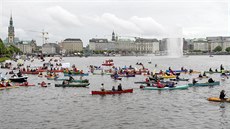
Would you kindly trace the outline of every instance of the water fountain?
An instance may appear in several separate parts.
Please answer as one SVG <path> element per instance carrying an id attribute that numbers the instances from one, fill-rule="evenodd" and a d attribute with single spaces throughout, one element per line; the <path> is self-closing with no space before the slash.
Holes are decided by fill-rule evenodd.
<path id="1" fill-rule="evenodd" d="M 169 57 L 177 57 L 175 58 L 179 57 L 182 57 L 183 55 L 183 39 L 181 38 L 167 38 L 166 43 L 167 41 L 167 52 Z"/>
<path id="2" fill-rule="evenodd" d="M 173 27 L 172 29 L 172 27 L 168 29 L 168 36 L 167 36 L 168 38 L 166 39 L 167 47 L 167 53 L 169 54 L 166 54 L 170 57 L 176 58 L 184 56 L 183 55 L 183 43 L 182 32 L 182 28 L 178 27 Z"/>

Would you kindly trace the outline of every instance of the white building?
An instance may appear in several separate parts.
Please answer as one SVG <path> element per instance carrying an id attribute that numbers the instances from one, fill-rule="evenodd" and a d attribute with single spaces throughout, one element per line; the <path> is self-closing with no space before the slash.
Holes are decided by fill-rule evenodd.
<path id="1" fill-rule="evenodd" d="M 192 40 L 193 44 L 193 50 L 197 50 L 204 51 L 208 52 L 210 48 L 209 44 L 207 40 L 203 38 L 198 38 L 200 39 L 194 39 Z"/>
<path id="2" fill-rule="evenodd" d="M 47 54 L 59 54 L 60 52 L 60 46 L 58 44 L 54 43 L 46 43 L 42 45 L 42 53 Z"/>
<path id="3" fill-rule="evenodd" d="M 83 51 L 83 43 L 81 39 L 76 39 L 68 38 L 66 39 L 62 42 L 61 43 L 62 51 L 65 51 L 67 53 L 71 53 Z"/>
<path id="4" fill-rule="evenodd" d="M 116 50 L 116 44 L 118 43 L 111 41 L 113 42 L 110 42 L 106 39 L 100 39 L 92 38 L 94 39 L 90 39 L 89 42 L 89 49 L 94 51 L 101 50 Z"/>

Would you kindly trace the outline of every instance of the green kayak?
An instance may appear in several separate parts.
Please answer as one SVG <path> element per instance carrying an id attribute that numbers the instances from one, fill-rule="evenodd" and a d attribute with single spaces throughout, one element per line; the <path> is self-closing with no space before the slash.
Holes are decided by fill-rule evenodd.
<path id="1" fill-rule="evenodd" d="M 190 86 L 186 85 L 180 85 L 182 86 L 177 86 L 169 88 L 171 87 L 158 88 L 156 87 L 143 87 L 143 90 L 173 90 L 186 89 Z"/>
<path id="2" fill-rule="evenodd" d="M 190 83 L 187 85 L 192 86 L 211 86 L 220 85 L 220 81 L 217 81 L 212 83 L 205 82 L 207 83 L 196 83 L 194 84 Z"/>
<path id="3" fill-rule="evenodd" d="M 90 83 L 72 83 L 68 84 L 55 84 L 55 87 L 85 87 L 90 85 Z"/>
<path id="4" fill-rule="evenodd" d="M 72 80 L 69 82 L 74 82 L 85 83 L 89 83 L 89 80 L 87 79 L 83 79 L 85 80 Z M 67 80 L 69 79 L 61 78 L 59 79 L 55 79 L 55 81 L 62 81 Z"/>

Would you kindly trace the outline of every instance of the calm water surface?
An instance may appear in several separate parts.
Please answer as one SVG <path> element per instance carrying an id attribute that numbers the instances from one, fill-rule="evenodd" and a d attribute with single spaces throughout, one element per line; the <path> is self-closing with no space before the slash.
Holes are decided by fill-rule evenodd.
<path id="1" fill-rule="evenodd" d="M 14 89 L 0 91 L 0 117 L 1 129 L 89 129 L 154 129 L 167 129 L 171 128 L 182 129 L 230 129 L 230 103 L 224 103 L 225 108 L 220 108 L 220 103 L 206 101 L 207 97 L 215 96 L 219 96 L 220 90 L 224 89 L 229 92 L 230 79 L 221 82 L 221 86 L 211 87 L 191 87 L 187 90 L 163 91 L 144 91 L 139 89 L 139 85 L 133 83 L 136 81 L 141 81 L 146 78 L 143 76 L 138 76 L 134 78 L 125 78 L 121 81 L 114 81 L 109 76 L 91 75 L 85 78 L 90 80 L 90 88 L 62 88 L 54 87 L 54 83 L 59 83 L 54 81 L 49 81 L 44 78 L 38 78 L 34 75 L 29 75 L 29 82 L 37 83 L 43 81 L 52 83 L 49 87 L 43 88 L 38 86 L 32 87 L 22 87 Z M 148 56 L 144 57 L 109 57 L 113 59 L 116 66 L 122 67 L 131 65 L 138 68 L 141 66 L 135 66 L 136 62 L 142 62 L 146 67 L 152 70 L 168 69 L 169 65 L 173 69 L 179 69 L 183 66 L 185 68 L 204 71 L 212 67 L 213 69 L 218 68 L 222 63 L 225 68 L 230 70 L 230 56 L 216 56 L 212 57 L 204 56 L 192 56 L 184 58 L 170 58 L 158 56 Z M 134 93 L 128 94 L 114 95 L 98 96 L 89 94 L 93 90 L 99 90 L 101 83 L 104 83 L 106 89 L 111 89 L 113 85 L 116 86 L 121 82 L 124 88 L 134 88 Z M 90 64 L 95 65 L 101 65 L 104 60 L 109 58 L 107 57 L 90 57 L 86 58 L 68 57 L 61 62 L 69 62 L 76 65 L 80 69 L 87 71 Z M 189 75 L 184 74 L 180 77 L 189 78 L 197 77 L 199 74 Z M 219 74 L 212 74 L 213 80 L 220 80 Z M 32 63 L 38 65 L 43 63 L 40 61 L 36 61 Z M 1 68 L 1 72 L 5 73 L 7 71 Z M 158 68 L 154 68 L 154 64 L 158 64 Z M 151 58 L 152 64 L 147 63 Z M 198 80 L 202 82 L 208 81 L 207 80 Z M 188 82 L 182 82 L 179 84 L 185 84 Z M 229 98 L 230 93 L 227 93 Z M 28 64 L 32 62 L 25 62 Z"/>

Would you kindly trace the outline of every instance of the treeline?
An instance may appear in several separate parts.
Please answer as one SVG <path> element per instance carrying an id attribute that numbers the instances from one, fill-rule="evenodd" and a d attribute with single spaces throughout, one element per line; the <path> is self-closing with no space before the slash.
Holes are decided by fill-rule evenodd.
<path id="1" fill-rule="evenodd" d="M 11 58 L 14 53 L 18 54 L 22 54 L 22 53 L 19 48 L 15 47 L 14 45 L 6 46 L 4 45 L 1 39 L 0 40 L 0 57 L 6 57 Z"/>

